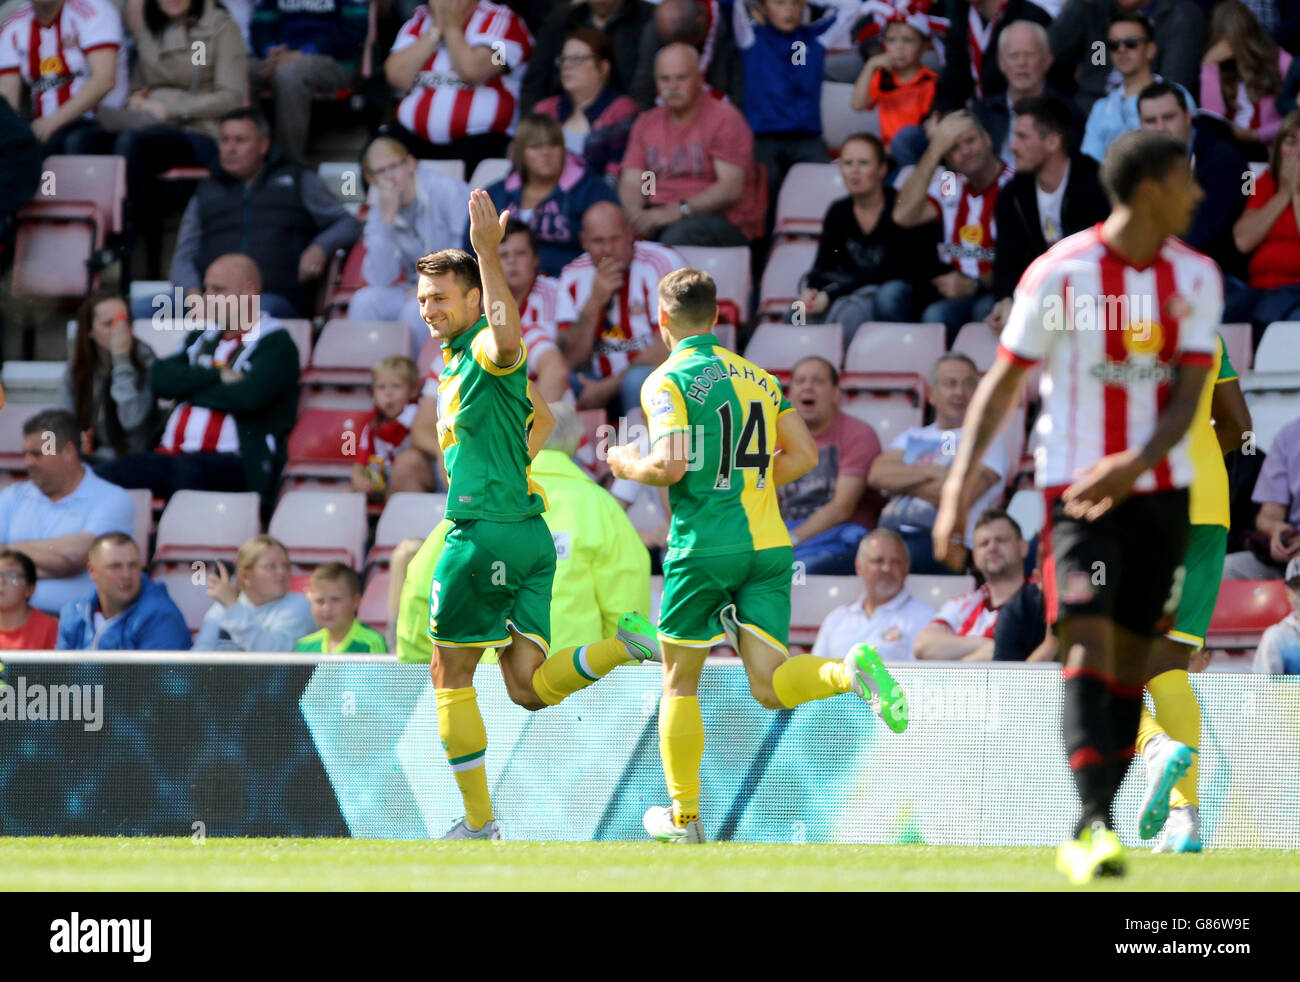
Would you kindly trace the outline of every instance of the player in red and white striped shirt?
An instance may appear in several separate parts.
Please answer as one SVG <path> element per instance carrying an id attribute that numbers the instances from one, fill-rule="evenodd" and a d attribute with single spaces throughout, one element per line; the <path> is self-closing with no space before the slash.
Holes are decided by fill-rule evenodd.
<path id="1" fill-rule="evenodd" d="M 1185 146 L 1164 133 L 1138 130 L 1113 142 L 1100 173 L 1114 210 L 1099 226 L 1067 237 L 1030 265 L 1019 283 L 997 358 L 972 399 L 963 428 L 964 438 L 944 485 L 933 531 L 936 553 L 944 554 L 961 512 L 973 465 L 1009 415 L 1030 364 L 1043 361 L 1037 478 L 1047 497 L 1044 581 L 1048 613 L 1065 656 L 1063 734 L 1083 814 L 1074 839 L 1062 845 L 1057 865 L 1078 884 L 1094 875 L 1123 873 L 1123 851 L 1110 825 L 1110 807 L 1133 755 L 1148 661 L 1178 607 L 1189 524 L 1187 491 L 1193 476 L 1185 439 L 1211 365 L 1222 308 L 1222 279 L 1215 263 L 1173 237 L 1185 233 L 1202 195 L 1190 169 Z"/>
<path id="2" fill-rule="evenodd" d="M 23 85 L 30 89 L 33 133 L 55 153 L 95 153 L 95 145 L 82 142 L 101 132 L 93 123 L 97 105 L 121 106 L 128 92 L 127 61 L 120 51 L 123 41 L 121 18 L 111 0 L 34 0 L 21 6 L 0 28 L 0 93 L 14 108 L 19 108 Z"/>
<path id="3" fill-rule="evenodd" d="M 466 160 L 467 174 L 485 157 L 504 157 L 516 121 L 523 69 L 533 49 L 533 39 L 522 19 L 507 6 L 483 0 L 433 0 L 417 7 L 413 16 L 400 29 L 384 67 L 389 84 L 407 93 L 397 107 L 397 118 L 418 157 L 454 157 Z"/>

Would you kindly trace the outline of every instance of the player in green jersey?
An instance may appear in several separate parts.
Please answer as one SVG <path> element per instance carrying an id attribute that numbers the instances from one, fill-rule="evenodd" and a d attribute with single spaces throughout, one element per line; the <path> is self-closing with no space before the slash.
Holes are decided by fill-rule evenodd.
<path id="1" fill-rule="evenodd" d="M 808 655 L 788 657 L 793 549 L 777 505 L 776 488 L 808 472 L 819 459 L 816 443 L 773 376 L 725 348 L 711 332 L 717 320 L 716 285 L 706 272 L 681 268 L 660 280 L 658 326 L 670 355 L 642 386 L 642 404 L 650 427 L 651 453 L 642 459 L 636 444 L 610 448 L 608 460 L 614 476 L 669 488 L 672 519 L 664 564 L 664 584 L 658 636 L 664 659 L 664 696 L 660 705 L 660 751 L 673 806 L 650 808 L 643 821 L 649 834 L 660 841 L 694 843 L 706 841 L 699 810 L 700 778 L 704 733 L 697 692 L 700 674 L 710 647 L 726 639 L 742 658 L 755 699 L 766 708 L 781 709 L 842 693 L 857 692 L 898 733 L 907 727 L 907 700 L 872 647 L 858 644 L 841 662 Z"/>
<path id="2" fill-rule="evenodd" d="M 501 835 L 493 815 L 485 770 L 486 734 L 473 686 L 474 671 L 485 648 L 496 648 L 507 691 L 513 701 L 531 711 L 553 705 L 628 661 L 659 660 L 654 624 L 634 612 L 623 615 L 615 637 L 560 651 L 549 657 L 551 587 L 557 558 L 552 537 L 541 515 L 546 507 L 542 492 L 529 478 L 530 462 L 545 441 L 553 421 L 544 401 L 528 382 L 519 313 L 498 254 L 509 212 L 499 215 L 487 193 L 475 189 L 469 203 L 471 242 L 479 259 L 457 249 L 442 250 L 419 259 L 417 296 L 424 321 L 441 343 L 445 367 L 438 384 L 438 435 L 450 482 L 445 517 L 452 522 L 435 567 L 430 596 L 428 633 L 434 645 L 431 673 L 436 692 L 440 737 L 465 802 L 466 814 L 444 837 L 456 839 L 499 839 Z"/>

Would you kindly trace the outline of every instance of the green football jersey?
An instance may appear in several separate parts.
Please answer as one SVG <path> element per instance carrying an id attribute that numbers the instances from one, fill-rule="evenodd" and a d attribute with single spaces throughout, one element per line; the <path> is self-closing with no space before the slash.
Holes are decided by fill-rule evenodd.
<path id="1" fill-rule="evenodd" d="M 528 446 L 534 411 L 528 392 L 526 350 L 522 344 L 516 364 L 504 368 L 493 364 L 484 347 L 490 331 L 486 317 L 481 317 L 473 326 L 442 347 L 445 366 L 438 383 L 438 436 L 450 481 L 445 516 L 454 520 L 483 519 L 500 522 L 517 522 L 545 511 L 545 497 L 531 479 Z"/>
<path id="2" fill-rule="evenodd" d="M 380 633 L 355 619 L 337 648 L 331 650 L 329 644 L 329 633 L 327 629 L 321 629 L 299 639 L 295 646 L 295 652 L 342 653 L 387 653 L 386 641 Z"/>
<path id="3" fill-rule="evenodd" d="M 687 469 L 683 479 L 669 488 L 672 520 L 668 538 L 669 555 L 685 553 L 721 555 L 792 545 L 781 517 L 771 470 L 777 442 L 777 419 L 792 409 L 776 378 L 722 346 L 711 333 L 680 340 L 667 359 L 646 379 L 641 396 L 652 444 L 662 439 L 688 440 Z"/>

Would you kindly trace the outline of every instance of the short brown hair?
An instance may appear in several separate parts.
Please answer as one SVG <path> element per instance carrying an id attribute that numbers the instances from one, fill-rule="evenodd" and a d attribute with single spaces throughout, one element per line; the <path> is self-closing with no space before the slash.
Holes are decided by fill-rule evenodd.
<path id="1" fill-rule="evenodd" d="M 353 596 L 360 596 L 362 592 L 362 583 L 359 574 L 349 566 L 339 562 L 328 562 L 319 566 L 312 572 L 309 582 L 311 587 L 315 588 L 326 582 L 344 582 Z"/>
<path id="2" fill-rule="evenodd" d="M 75 416 L 71 412 L 61 409 L 52 408 L 40 411 L 29 418 L 23 424 L 22 433 L 24 437 L 36 434 L 53 433 L 55 440 L 55 451 L 61 451 L 70 443 L 79 453 L 81 432 Z"/>
<path id="3" fill-rule="evenodd" d="M 528 176 L 526 170 L 524 152 L 529 146 L 553 146 L 566 147 L 563 129 L 560 123 L 555 117 L 535 113 L 519 121 L 507 153 L 513 169 L 526 183 Z"/>
<path id="4" fill-rule="evenodd" d="M 535 255 L 539 255 L 539 249 L 536 232 L 526 223 L 512 216 L 507 221 L 504 231 L 503 242 L 516 234 L 524 234 L 527 238 L 530 247 Z"/>
<path id="5" fill-rule="evenodd" d="M 34 586 L 37 581 L 37 571 L 33 560 L 25 553 L 21 551 L 7 548 L 0 548 L 0 561 L 6 560 L 16 562 L 22 569 L 24 577 L 27 583 Z"/>
<path id="6" fill-rule="evenodd" d="M 477 289 L 482 293 L 482 281 L 477 261 L 473 256 L 461 249 L 449 248 L 428 254 L 417 261 L 416 266 L 418 274 L 430 277 L 449 273 L 453 275 L 467 293 L 471 289 Z"/>
<path id="7" fill-rule="evenodd" d="M 1017 537 L 1023 540 L 1023 532 L 1018 522 L 1004 509 L 996 508 L 989 508 L 982 512 L 978 517 L 974 526 L 975 531 L 987 525 L 1000 520 L 1005 520 L 1012 526 L 1016 533 Z"/>
<path id="8" fill-rule="evenodd" d="M 94 556 L 102 545 L 125 545 L 129 544 L 136 547 L 138 552 L 138 545 L 132 536 L 120 531 L 110 531 L 97 536 L 92 542 L 88 551 L 88 556 Z"/>
<path id="9" fill-rule="evenodd" d="M 658 294 L 660 307 L 667 315 L 670 322 L 690 328 L 711 327 L 717 320 L 717 293 L 715 281 L 709 274 L 700 270 L 687 267 L 672 271 L 660 280 Z"/>
<path id="10" fill-rule="evenodd" d="M 614 57 L 614 48 L 611 39 L 603 32 L 588 25 L 582 25 L 569 32 L 564 39 L 564 44 L 571 40 L 576 40 L 586 45 L 594 56 L 597 63 L 602 62 L 612 64 Z"/>
<path id="11" fill-rule="evenodd" d="M 400 375 L 405 379 L 412 388 L 418 388 L 420 383 L 418 367 L 411 359 L 405 356 L 389 356 L 378 361 L 372 368 L 372 381 L 382 372 Z"/>

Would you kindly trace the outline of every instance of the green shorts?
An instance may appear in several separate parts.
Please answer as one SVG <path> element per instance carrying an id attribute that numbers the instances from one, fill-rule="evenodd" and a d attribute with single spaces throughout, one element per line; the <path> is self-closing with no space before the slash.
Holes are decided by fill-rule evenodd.
<path id="1" fill-rule="evenodd" d="M 1226 551 L 1227 529 L 1219 525 L 1191 525 L 1184 562 L 1184 576 L 1176 623 L 1165 636 L 1198 649 L 1202 647 L 1216 604 L 1221 581 Z"/>
<path id="2" fill-rule="evenodd" d="M 709 647 L 726 640 L 718 613 L 728 605 L 734 603 L 742 626 L 783 651 L 788 651 L 788 637 L 791 613 L 792 547 L 786 546 L 745 553 L 710 556 L 670 553 L 663 562 L 664 578 L 658 634 L 661 640 L 687 647 Z"/>
<path id="3" fill-rule="evenodd" d="M 544 651 L 549 653 L 551 592 L 556 563 L 554 540 L 541 515 L 520 522 L 502 523 L 483 520 L 454 521 L 436 564 L 430 591 L 428 635 L 435 644 L 452 647 L 502 647 L 510 643 L 510 628 L 537 641 Z"/>

